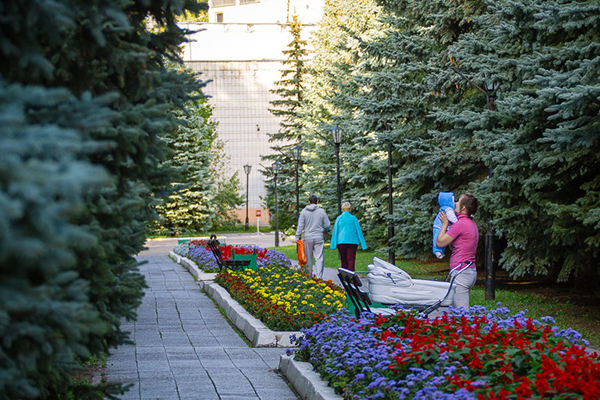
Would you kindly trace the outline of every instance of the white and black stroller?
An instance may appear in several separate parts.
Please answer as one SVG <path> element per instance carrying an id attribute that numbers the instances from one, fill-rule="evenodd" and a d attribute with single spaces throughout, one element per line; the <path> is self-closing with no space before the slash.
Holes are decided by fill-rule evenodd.
<path id="1" fill-rule="evenodd" d="M 369 272 L 367 276 L 369 288 L 369 296 L 373 302 L 389 305 L 397 304 L 407 308 L 418 310 L 427 315 L 441 307 L 451 306 L 455 290 L 454 279 L 458 275 L 454 275 L 449 281 L 450 273 L 445 281 L 440 281 L 412 279 L 409 274 L 392 264 L 375 257 L 372 264 L 368 265 Z"/>

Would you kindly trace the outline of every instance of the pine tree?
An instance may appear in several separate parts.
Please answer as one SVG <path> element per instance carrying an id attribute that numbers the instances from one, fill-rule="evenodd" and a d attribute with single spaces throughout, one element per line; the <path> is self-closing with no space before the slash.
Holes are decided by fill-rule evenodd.
<path id="1" fill-rule="evenodd" d="M 353 189 L 356 184 L 360 185 L 363 160 L 368 154 L 357 141 L 363 137 L 363 133 L 358 127 L 359 122 L 354 119 L 356 109 L 351 100 L 359 89 L 351 78 L 357 66 L 362 62 L 362 55 L 358 50 L 359 39 L 378 35 L 380 10 L 372 0 L 360 1 L 326 1 L 323 18 L 319 30 L 315 32 L 313 41 L 314 55 L 309 65 L 309 72 L 304 93 L 304 101 L 300 114 L 302 121 L 303 146 L 305 150 L 305 169 L 302 175 L 303 188 L 307 194 L 316 194 L 320 199 L 321 205 L 333 219 L 337 213 L 336 161 L 330 129 L 336 126 L 343 128 L 343 135 L 340 154 L 341 162 L 341 183 L 342 201 L 350 201 L 361 220 L 363 213 L 368 215 L 372 205 L 369 195 L 365 196 Z M 370 231 L 373 226 L 362 220 L 362 224 L 369 227 L 364 231 Z"/>
<path id="2" fill-rule="evenodd" d="M 527 275 L 550 275 L 560 280 L 576 277 L 577 284 L 591 288 L 598 288 L 598 215 L 595 211 L 599 208 L 597 168 L 598 164 L 598 113 L 600 105 L 597 94 L 600 69 L 595 61 L 599 59 L 598 34 L 600 11 L 596 4 L 576 1 L 529 1 L 517 3 L 502 1 L 492 5 L 478 22 L 477 34 L 460 41 L 452 51 L 453 56 L 469 71 L 489 71 L 489 78 L 501 82 L 501 97 L 497 102 L 498 110 L 479 121 L 469 115 L 456 115 L 473 132 L 475 142 L 486 156 L 485 162 L 493 171 L 493 177 L 481 183 L 480 194 L 493 212 L 495 230 L 507 244 L 499 262 L 515 277 Z"/>
<path id="3" fill-rule="evenodd" d="M 164 165 L 180 170 L 180 179 L 173 183 L 174 189 L 167 202 L 158 205 L 157 209 L 161 217 L 161 225 L 160 232 L 173 235 L 188 234 L 198 232 L 207 232 L 214 226 L 227 224 L 230 218 L 226 210 L 220 208 L 229 205 L 232 209 L 241 203 L 238 184 L 230 188 L 228 184 L 221 181 L 217 170 L 220 157 L 224 157 L 222 149 L 224 145 L 217 138 L 215 122 L 210 120 L 212 110 L 205 100 L 187 103 L 186 112 L 176 111 L 177 117 L 185 123 L 174 132 L 164 137 L 173 154 L 165 161 Z"/>
<path id="4" fill-rule="evenodd" d="M 281 70 L 282 79 L 275 84 L 279 87 L 271 91 L 281 98 L 270 102 L 273 107 L 269 111 L 275 116 L 281 119 L 279 132 L 269 134 L 269 142 L 273 143 L 271 147 L 275 153 L 262 158 L 271 162 L 278 161 L 283 165 L 283 169 L 278 176 L 278 190 L 279 228 L 284 229 L 296 224 L 296 212 L 295 163 L 292 152 L 294 146 L 302 146 L 302 139 L 300 131 L 301 124 L 298 118 L 298 110 L 302 103 L 302 95 L 304 88 L 304 82 L 307 71 L 305 64 L 307 55 L 307 42 L 301 38 L 302 27 L 297 15 L 293 15 L 289 27 L 293 39 L 288 45 L 288 49 L 282 52 L 288 58 L 282 62 L 285 69 Z M 269 182 L 267 186 L 269 193 L 266 200 L 269 209 L 274 213 L 274 185 Z M 268 170 L 263 174 L 270 175 Z M 304 195 L 301 204 L 305 203 Z"/>
<path id="5" fill-rule="evenodd" d="M 195 11 L 197 2 L 149 2 L 89 1 L 84 3 L 7 0 L 0 5 L 0 58 L 0 78 L 12 86 L 2 88 L 2 117 L 8 118 L 3 135 L 11 139 L 2 143 L 2 154 L 10 154 L 11 149 L 21 149 L 2 171 L 2 193 L 12 216 L 2 224 L 0 266 L 10 286 L 3 294 L 13 293 L 10 300 L 1 303 L 3 338 L 0 390 L 3 398 L 66 398 L 77 393 L 77 398 L 98 398 L 112 389 L 81 388 L 70 378 L 86 357 L 123 343 L 128 336 L 119 328 L 123 318 L 133 319 L 143 294 L 144 282 L 134 257 L 143 247 L 149 221 L 155 217 L 152 207 L 156 198 L 167 194 L 172 173 L 160 164 L 168 152 L 161 136 L 177 128 L 177 120 L 169 111 L 175 107 L 182 107 L 200 85 L 194 78 L 166 68 L 164 58 L 176 59 L 185 32 L 176 26 L 175 17 L 187 9 Z M 94 191 L 94 184 L 102 178 L 107 183 Z M 155 21 L 157 30 L 148 30 L 148 19 Z M 22 88 L 23 98 L 15 95 L 14 87 Z M 20 175 L 31 170 L 32 179 L 26 180 Z M 21 320 L 34 321 L 30 326 L 20 325 Z M 59 102 L 57 93 L 66 93 Z"/>

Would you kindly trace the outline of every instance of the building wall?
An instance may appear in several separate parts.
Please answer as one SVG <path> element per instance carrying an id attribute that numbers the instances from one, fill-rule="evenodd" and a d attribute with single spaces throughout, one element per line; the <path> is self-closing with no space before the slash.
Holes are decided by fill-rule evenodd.
<path id="1" fill-rule="evenodd" d="M 293 14 L 298 15 L 301 22 L 303 39 L 308 41 L 322 15 L 324 0 L 210 0 L 209 23 L 181 25 L 194 33 L 189 36 L 190 42 L 183 47 L 183 59 L 187 66 L 201 74 L 200 79 L 212 81 L 203 89 L 213 109 L 213 119 L 218 122 L 218 137 L 225 142 L 224 152 L 228 158 L 228 175 L 238 172 L 242 186 L 242 194 L 246 194 L 246 178 L 243 167 L 246 163 L 252 166 L 248 185 L 249 209 L 259 209 L 263 207 L 262 197 L 267 195 L 263 176 L 259 171 L 269 167 L 260 158 L 272 153 L 271 146 L 277 143 L 269 143 L 267 134 L 277 132 L 280 128 L 280 120 L 269 112 L 270 102 L 279 98 L 270 91 L 276 88 L 275 82 L 280 81 L 285 57 L 282 52 L 293 39 L 287 23 Z M 216 23 L 216 13 L 222 13 L 223 23 Z M 263 210 L 261 223 L 266 223 L 268 214 Z M 243 222 L 245 218 L 245 203 L 243 209 Z"/>
<path id="2" fill-rule="evenodd" d="M 218 136 L 225 144 L 225 153 L 228 158 L 228 171 L 231 176 L 237 171 L 245 194 L 246 186 L 246 177 L 243 166 L 247 164 L 252 166 L 248 181 L 249 208 L 262 208 L 261 196 L 266 196 L 264 179 L 259 170 L 264 169 L 261 165 L 269 166 L 261 161 L 261 156 L 271 154 L 267 133 L 276 132 L 279 128 L 279 120 L 268 111 L 269 101 L 276 98 L 269 91 L 280 76 L 281 63 L 276 61 L 186 61 L 187 66 L 202 73 L 202 78 L 212 80 L 204 90 L 210 96 L 209 103 L 214 106 L 213 117 L 218 123 Z"/>
<path id="3" fill-rule="evenodd" d="M 315 23 L 322 18 L 324 0 L 211 0 L 209 3 L 209 22 L 220 22 L 229 23 L 233 22 L 254 23 L 287 23 L 291 20 L 291 16 L 296 14 L 303 23 Z M 217 14 L 221 14 L 220 19 Z"/>

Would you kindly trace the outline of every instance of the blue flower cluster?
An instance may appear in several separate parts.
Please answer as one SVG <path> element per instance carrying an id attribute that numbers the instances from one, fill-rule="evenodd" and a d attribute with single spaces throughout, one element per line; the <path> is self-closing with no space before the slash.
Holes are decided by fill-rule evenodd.
<path id="1" fill-rule="evenodd" d="M 267 250 L 264 258 L 257 258 L 257 268 L 270 267 L 284 267 L 288 268 L 291 267 L 291 262 L 285 254 L 275 250 Z"/>
<path id="2" fill-rule="evenodd" d="M 370 313 L 363 313 L 360 320 L 356 320 L 342 310 L 308 329 L 302 329 L 304 336 L 294 340 L 298 347 L 295 351 L 295 358 L 311 363 L 317 372 L 347 399 L 475 399 L 476 395 L 464 389 L 457 390 L 449 394 L 438 388 L 447 382 L 447 378 L 456 374 L 458 369 L 467 367 L 450 365 L 446 362 L 448 355 L 444 353 L 438 353 L 433 370 L 412 368 L 398 379 L 391 379 L 388 370 L 395 356 L 400 356 L 403 351 L 410 352 L 411 342 L 394 337 L 389 338 L 386 346 L 376 336 L 384 330 L 374 323 L 376 316 Z M 470 322 L 476 317 L 486 316 L 488 323 L 484 329 L 490 329 L 494 323 L 497 327 L 513 327 L 517 324 L 526 325 L 527 321 L 524 311 L 512 315 L 506 307 L 491 310 L 475 305 L 470 310 L 458 309 L 450 309 L 449 316 L 466 317 Z M 576 344 L 581 341 L 581 335 L 574 330 L 561 330 L 555 327 L 552 330 L 555 334 Z M 553 318 L 542 318 L 543 324 L 554 323 Z M 485 381 L 473 381 L 473 387 L 485 385 Z M 402 330 L 402 326 L 395 326 L 387 330 Z M 540 321 L 532 321 L 539 326 Z M 426 317 L 416 317 L 422 320 Z"/>
<path id="3" fill-rule="evenodd" d="M 219 268 L 215 258 L 212 252 L 200 246 L 192 246 L 189 250 L 186 256 L 189 259 L 195 262 L 199 267 L 201 269 L 206 272 L 218 272 Z"/>

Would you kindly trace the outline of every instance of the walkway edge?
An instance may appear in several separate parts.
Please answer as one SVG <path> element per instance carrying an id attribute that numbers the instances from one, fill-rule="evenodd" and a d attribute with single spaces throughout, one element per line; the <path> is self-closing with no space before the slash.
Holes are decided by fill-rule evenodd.
<path id="1" fill-rule="evenodd" d="M 226 315 L 233 324 L 252 342 L 255 347 L 280 347 L 285 348 L 294 347 L 291 343 L 290 339 L 292 335 L 298 337 L 302 336 L 301 332 L 295 331 L 273 331 L 266 327 L 263 323 L 248 312 L 235 300 L 231 296 L 224 288 L 213 281 L 217 274 L 213 273 L 206 273 L 199 269 L 196 263 L 171 251 L 169 254 L 174 261 L 190 271 L 198 280 L 198 285 L 224 310 Z"/>
<path id="2" fill-rule="evenodd" d="M 199 281 L 198 283 L 201 289 L 205 290 L 208 295 L 223 309 L 226 315 L 235 326 L 252 342 L 255 347 L 280 347 L 285 348 L 294 347 L 291 343 L 290 339 L 293 334 L 297 337 L 302 336 L 301 332 L 293 331 L 273 331 L 268 328 L 258 319 L 253 316 L 248 312 L 236 301 L 231 296 L 225 289 L 216 283 L 211 281 Z"/>
<path id="3" fill-rule="evenodd" d="M 214 280 L 217 274 L 215 273 L 207 273 L 198 268 L 197 264 L 191 260 L 185 257 L 179 255 L 172 251 L 168 254 L 170 258 L 185 268 L 199 281 L 205 281 L 209 280 L 210 281 Z"/>
<path id="4" fill-rule="evenodd" d="M 296 391 L 303 400 L 343 400 L 342 396 L 336 394 L 333 388 L 329 386 L 327 382 L 322 380 L 319 374 L 315 372 L 312 365 L 306 362 L 295 361 L 293 356 L 282 355 L 280 358 L 279 369 L 293 386 Z"/>

